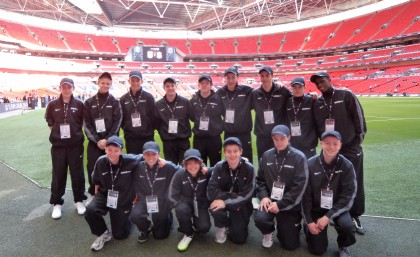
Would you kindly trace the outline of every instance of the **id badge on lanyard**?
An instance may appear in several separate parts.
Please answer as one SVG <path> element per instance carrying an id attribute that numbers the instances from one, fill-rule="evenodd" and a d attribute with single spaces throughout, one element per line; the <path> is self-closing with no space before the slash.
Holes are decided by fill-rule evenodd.
<path id="1" fill-rule="evenodd" d="M 265 111 L 264 112 L 264 123 L 267 124 L 274 124 L 274 115 L 272 110 L 267 110 Z"/>
<path id="2" fill-rule="evenodd" d="M 178 133 L 178 120 L 176 119 L 171 119 L 169 120 L 168 133 L 174 134 Z"/>
<path id="3" fill-rule="evenodd" d="M 106 206 L 110 208 L 117 209 L 118 201 L 118 191 L 110 190 L 108 190 L 107 201 L 107 202 Z"/>
<path id="4" fill-rule="evenodd" d="M 326 209 L 331 209 L 333 205 L 333 191 L 331 190 L 325 189 L 321 189 L 321 196 L 320 207 Z"/>
<path id="5" fill-rule="evenodd" d="M 105 132 L 106 130 L 105 122 L 104 118 L 99 118 L 95 119 L 96 132 L 98 133 Z"/>
<path id="6" fill-rule="evenodd" d="M 326 119 L 325 122 L 325 131 L 331 131 L 335 130 L 335 119 Z"/>
<path id="7" fill-rule="evenodd" d="M 147 211 L 149 214 L 154 213 L 158 213 L 159 211 L 158 203 L 158 199 L 157 195 L 148 195 L 150 196 L 146 196 L 146 201 Z"/>
<path id="8" fill-rule="evenodd" d="M 199 126 L 199 130 L 201 130 L 208 131 L 209 127 L 209 117 L 207 116 L 201 116 L 200 119 Z"/>
<path id="9" fill-rule="evenodd" d="M 294 121 L 293 123 L 293 121 L 289 124 L 291 124 L 291 135 L 294 136 L 301 136 L 301 126 L 299 121 Z"/>
<path id="10" fill-rule="evenodd" d="M 235 111 L 232 109 L 227 109 L 225 115 L 225 121 L 226 123 L 230 123 L 233 124 L 234 122 Z"/>
<path id="11" fill-rule="evenodd" d="M 141 122 L 140 113 L 136 112 L 135 112 L 131 114 L 132 126 L 135 127 L 141 127 Z"/>
<path id="12" fill-rule="evenodd" d="M 275 200 L 281 200 L 283 196 L 285 187 L 285 183 L 277 181 L 274 181 L 273 184 L 272 188 L 271 195 L 270 197 Z"/>
<path id="13" fill-rule="evenodd" d="M 60 124 L 60 135 L 61 139 L 67 139 L 71 137 L 70 130 L 70 124 L 63 123 L 65 124 Z"/>

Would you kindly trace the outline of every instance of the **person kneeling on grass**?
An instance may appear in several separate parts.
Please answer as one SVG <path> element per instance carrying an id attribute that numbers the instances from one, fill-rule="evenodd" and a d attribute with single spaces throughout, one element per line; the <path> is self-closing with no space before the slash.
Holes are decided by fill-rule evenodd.
<path id="1" fill-rule="evenodd" d="M 171 211 L 171 205 L 168 198 L 169 185 L 174 175 L 179 168 L 169 161 L 162 167 L 159 163 L 160 150 L 159 146 L 156 142 L 150 141 L 144 144 L 143 149 L 143 157 L 145 161 L 140 162 L 134 173 L 134 185 L 137 196 L 137 201 L 134 206 L 130 216 L 131 220 L 137 227 L 140 232 L 138 239 L 140 243 L 146 242 L 150 232 L 153 232 L 154 239 L 163 239 L 168 237 L 173 219 Z M 151 221 L 147 218 L 151 216 Z"/>
<path id="2" fill-rule="evenodd" d="M 92 180 L 95 186 L 95 195 L 90 203 L 87 207 L 85 218 L 90 227 L 92 233 L 98 236 L 91 247 L 91 251 L 97 251 L 103 248 L 105 242 L 110 241 L 113 236 L 116 239 L 126 239 L 129 235 L 131 224 L 128 218 L 133 205 L 133 200 L 135 196 L 133 187 L 134 169 L 137 167 L 141 156 L 128 154 L 122 154 L 123 146 L 123 140 L 117 136 L 112 136 L 107 139 L 105 150 L 106 155 L 101 156 L 96 162 L 92 176 Z M 109 211 L 112 233 L 108 229 L 103 217 Z"/>
<path id="3" fill-rule="evenodd" d="M 169 198 L 173 205 L 174 206 L 179 225 L 179 231 L 185 234 L 184 235 L 177 248 L 180 252 L 186 251 L 193 238 L 193 232 L 195 231 L 201 234 L 205 234 L 209 231 L 211 226 L 209 213 L 208 209 L 210 204 L 207 198 L 207 186 L 212 172 L 205 172 L 202 166 L 203 162 L 200 152 L 195 149 L 188 149 L 184 155 L 184 169 L 180 169 L 175 175 L 172 180 L 169 191 Z"/>
<path id="4" fill-rule="evenodd" d="M 225 243 L 228 234 L 231 241 L 237 244 L 244 244 L 248 236 L 248 226 L 253 209 L 252 202 L 252 198 L 254 194 L 255 186 L 255 170 L 251 163 L 247 162 L 241 157 L 242 153 L 242 145 L 239 139 L 235 137 L 229 137 L 224 142 L 223 146 L 226 160 L 217 163 L 214 169 L 208 185 L 207 194 L 208 198 L 211 202 L 210 207 L 210 212 L 213 216 L 216 229 L 215 241 L 218 243 Z"/>
<path id="5" fill-rule="evenodd" d="M 320 154 L 316 155 L 308 160 L 309 176 L 309 182 L 302 200 L 302 208 L 303 216 L 307 226 L 305 230 L 306 238 L 308 249 L 312 254 L 321 255 L 327 251 L 328 243 L 327 230 L 329 222 L 333 221 L 338 235 L 337 240 L 340 257 L 350 257 L 348 247 L 356 243 L 355 233 L 356 228 L 349 213 L 355 198 L 357 190 L 357 185 L 355 171 L 351 162 L 339 153 L 342 143 L 342 138 L 339 132 L 335 131 L 326 131 L 321 136 L 321 143 L 322 150 Z"/>

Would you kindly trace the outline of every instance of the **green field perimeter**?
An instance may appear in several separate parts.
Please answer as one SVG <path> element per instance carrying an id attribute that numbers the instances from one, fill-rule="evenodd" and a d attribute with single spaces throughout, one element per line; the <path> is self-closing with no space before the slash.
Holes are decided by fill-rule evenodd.
<path id="1" fill-rule="evenodd" d="M 365 152 L 365 172 L 366 214 L 385 216 L 420 219 L 420 98 L 374 98 L 366 97 L 360 99 L 364 109 L 368 128 L 368 132 L 363 145 Z M 44 187 L 49 187 L 51 178 L 50 144 L 48 140 L 49 130 L 44 119 L 45 110 L 37 110 L 20 115 L 0 120 L 0 141 L 2 145 L 0 152 L 0 160 L 26 175 Z M 254 164 L 257 163 L 255 144 L 255 138 L 253 138 L 254 156 Z M 155 136 L 156 140 L 161 144 L 159 137 Z"/>

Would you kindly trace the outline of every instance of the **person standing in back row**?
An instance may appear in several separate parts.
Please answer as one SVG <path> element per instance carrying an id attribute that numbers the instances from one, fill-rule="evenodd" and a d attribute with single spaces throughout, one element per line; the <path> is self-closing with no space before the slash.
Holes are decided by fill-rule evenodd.
<path id="1" fill-rule="evenodd" d="M 236 68 L 228 68 L 224 74 L 226 85 L 218 90 L 217 93 L 221 98 L 224 105 L 224 139 L 231 137 L 235 137 L 242 141 L 243 151 L 242 157 L 246 157 L 251 164 L 253 162 L 252 143 L 251 135 L 252 127 L 251 104 L 251 94 L 253 90 L 251 87 L 238 84 L 238 78 L 239 74 Z"/>
<path id="2" fill-rule="evenodd" d="M 282 86 L 280 87 L 273 82 L 273 72 L 272 68 L 268 66 L 264 66 L 259 70 L 259 74 L 261 82 L 261 86 L 252 92 L 252 107 L 255 111 L 255 115 L 254 132 L 256 136 L 256 143 L 258 156 L 258 160 L 260 160 L 264 152 L 274 147 L 273 141 L 271 137 L 271 132 L 276 124 L 285 124 L 287 120 L 286 115 L 286 106 L 287 100 L 291 95 L 290 91 L 286 88 Z"/>
<path id="3" fill-rule="evenodd" d="M 338 89 L 332 86 L 329 74 L 324 72 L 320 72 L 311 76 L 310 81 L 316 85 L 318 89 L 322 94 L 315 103 L 314 108 L 314 112 L 317 125 L 318 134 L 321 135 L 326 131 L 330 131 L 334 130 L 339 132 L 342 137 L 342 146 L 339 153 L 350 160 L 354 167 L 356 174 L 358 191 L 352 207 L 349 212 L 356 227 L 356 232 L 362 235 L 366 232 L 360 221 L 359 217 L 364 213 L 365 209 L 364 179 L 363 160 L 364 156 L 362 146 L 365 135 L 367 131 L 363 108 L 355 95 L 351 91 L 343 89 Z"/>
<path id="4" fill-rule="evenodd" d="M 149 93 L 143 90 L 142 85 L 142 75 L 140 71 L 135 70 L 130 72 L 128 81 L 130 85 L 130 88 L 129 92 L 123 95 L 120 100 L 122 111 L 122 119 L 121 128 L 123 129 L 127 153 L 138 154 L 142 153 L 142 148 L 145 142 L 154 141 L 154 97 Z"/>
<path id="5" fill-rule="evenodd" d="M 221 150 L 222 146 L 221 135 L 223 131 L 223 122 L 222 118 L 223 110 L 223 104 L 219 96 L 211 89 L 212 85 L 212 80 L 209 74 L 201 74 L 198 80 L 199 89 L 192 97 L 190 101 L 192 105 L 194 113 L 193 142 L 193 147 L 200 152 L 205 165 L 207 165 L 207 159 L 210 159 L 210 166 L 213 166 L 221 160 Z"/>
<path id="6" fill-rule="evenodd" d="M 99 89 L 97 94 L 85 101 L 84 108 L 84 129 L 89 141 L 87 149 L 87 168 L 89 183 L 88 193 L 92 196 L 95 194 L 95 185 L 93 184 L 91 175 L 94 169 L 95 163 L 99 157 L 105 154 L 106 141 L 110 137 L 119 134 L 120 125 L 122 120 L 122 116 L 121 107 L 119 101 L 113 96 L 109 92 L 112 82 L 112 77 L 110 73 L 104 72 L 98 77 L 98 85 Z"/>
<path id="7" fill-rule="evenodd" d="M 163 86 L 166 93 L 163 98 L 156 102 L 155 109 L 156 120 L 155 127 L 157 129 L 163 144 L 163 150 L 165 159 L 175 164 L 181 164 L 182 162 L 185 151 L 190 148 L 190 143 L 189 139 L 191 135 L 191 129 L 190 120 L 193 120 L 193 110 L 190 101 L 183 97 L 177 94 L 176 90 L 177 88 L 177 83 L 175 79 L 170 76 L 163 81 Z"/>
<path id="8" fill-rule="evenodd" d="M 316 126 L 313 110 L 314 102 L 311 96 L 305 94 L 305 80 L 301 77 L 296 77 L 290 83 L 292 90 L 293 97 L 290 97 L 287 102 L 286 108 L 287 108 L 288 125 L 291 131 L 291 136 L 290 145 L 303 152 L 308 159 L 316 154 L 316 148 L 318 141 Z"/>
<path id="9" fill-rule="evenodd" d="M 52 165 L 52 175 L 50 204 L 54 205 L 52 215 L 53 220 L 61 218 L 62 214 L 61 208 L 64 202 L 62 197 L 65 193 L 68 169 L 69 167 L 72 183 L 73 197 L 78 214 L 82 215 L 87 211 L 82 201 L 87 199 L 84 193 L 85 189 L 85 180 L 83 167 L 84 137 L 82 130 L 83 122 L 83 103 L 73 97 L 74 85 L 74 81 L 69 78 L 63 78 L 60 82 L 59 88 L 61 93 L 59 98 L 50 102 L 47 107 L 45 118 L 51 131 L 49 139 L 52 145 L 51 149 Z"/>

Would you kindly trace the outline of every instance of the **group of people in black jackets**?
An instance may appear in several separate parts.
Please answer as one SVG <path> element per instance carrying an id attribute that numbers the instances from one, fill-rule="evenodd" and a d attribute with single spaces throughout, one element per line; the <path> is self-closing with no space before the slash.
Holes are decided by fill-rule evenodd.
<path id="1" fill-rule="evenodd" d="M 225 86 L 214 93 L 212 77 L 206 73 L 198 77 L 199 90 L 188 100 L 177 93 L 177 80 L 169 76 L 162 82 L 166 95 L 155 103 L 153 96 L 141 88 L 142 74 L 138 71 L 129 72 L 130 91 L 118 100 L 109 93 L 112 82 L 111 74 L 105 72 L 98 77 L 98 93 L 83 103 L 73 97 L 74 83 L 70 78 L 63 78 L 60 83 L 60 97 L 48 105 L 45 117 L 51 130 L 50 136 L 53 171 L 50 202 L 53 206 L 52 218 L 61 219 L 64 193 L 68 167 L 70 171 L 75 204 L 78 213 L 85 216 L 93 234 L 98 236 L 90 249 L 99 251 L 110 238 L 122 239 L 128 237 L 132 222 L 139 230 L 139 242 L 145 242 L 150 231 L 156 239 L 167 238 L 173 219 L 171 210 L 175 208 L 180 230 L 184 235 L 177 247 L 179 251 L 186 251 L 195 233 L 207 233 L 211 226 L 209 212 L 213 217 L 216 230 L 215 239 L 216 243 L 224 243 L 227 238 L 238 244 L 245 244 L 248 234 L 248 224 L 253 213 L 256 226 L 263 234 L 262 247 L 270 248 L 273 243 L 273 234 L 277 227 L 277 237 L 283 249 L 292 250 L 298 248 L 302 217 L 309 251 L 314 254 L 322 254 L 327 250 L 328 242 L 326 228 L 333 223 L 338 233 L 339 256 L 351 256 L 347 248 L 356 242 L 355 233 L 366 233 L 358 218 L 364 213 L 363 160 L 362 143 L 367 130 L 362 107 L 352 91 L 332 87 L 330 75 L 322 71 L 309 78 L 322 94 L 319 98 L 305 94 L 305 80 L 299 76 L 291 81 L 291 90 L 273 83 L 273 70 L 267 65 L 258 70 L 262 86 L 256 89 L 238 84 L 238 71 L 232 67 L 225 71 Z M 83 168 L 83 126 L 88 139 L 87 158 L 89 204 L 85 207 L 85 184 Z M 254 170 L 251 139 L 252 123 L 251 109 L 255 111 L 254 130 L 259 163 L 258 171 Z M 153 141 L 155 128 L 162 139 L 164 160 L 159 145 Z M 109 212 L 112 230 L 108 229 L 103 218 Z M 124 142 L 118 135 L 120 127 L 124 131 L 126 154 L 123 154 Z M 259 207 L 254 212 L 252 202 L 253 196 L 259 199 Z M 319 138 L 322 151 L 315 154 Z M 226 160 L 221 161 L 222 148 Z M 193 132 L 192 149 L 189 140 Z M 220 137 L 224 131 L 224 142 Z"/>

